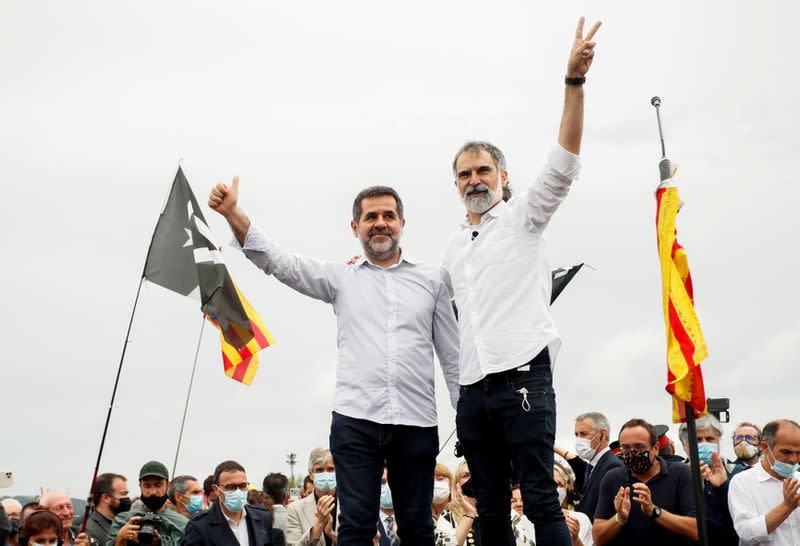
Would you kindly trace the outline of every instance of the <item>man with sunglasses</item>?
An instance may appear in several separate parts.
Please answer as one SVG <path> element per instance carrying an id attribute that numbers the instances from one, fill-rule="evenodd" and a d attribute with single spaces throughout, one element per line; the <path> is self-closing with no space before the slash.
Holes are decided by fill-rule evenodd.
<path id="1" fill-rule="evenodd" d="M 761 431 L 758 426 L 749 422 L 742 422 L 737 427 L 732 437 L 734 451 L 738 458 L 734 462 L 749 468 L 755 465 L 759 461 L 761 453 L 760 445 L 761 441 Z"/>
<path id="2" fill-rule="evenodd" d="M 245 469 L 235 461 L 230 460 L 220 463 L 215 469 L 213 487 L 217 493 L 218 499 L 209 510 L 194 517 L 187 525 L 181 546 L 206 546 L 223 544 L 227 545 L 256 546 L 268 545 L 285 546 L 284 534 L 278 529 L 273 530 L 271 516 L 260 506 L 247 504 L 249 485 Z"/>

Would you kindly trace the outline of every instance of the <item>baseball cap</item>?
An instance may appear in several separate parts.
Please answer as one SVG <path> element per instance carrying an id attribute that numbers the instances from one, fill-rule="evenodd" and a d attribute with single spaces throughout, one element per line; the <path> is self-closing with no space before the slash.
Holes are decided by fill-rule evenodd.
<path id="1" fill-rule="evenodd" d="M 139 480 L 140 480 L 146 477 L 158 477 L 169 481 L 169 474 L 167 468 L 162 463 L 155 461 L 149 461 L 142 466 L 139 475 Z"/>

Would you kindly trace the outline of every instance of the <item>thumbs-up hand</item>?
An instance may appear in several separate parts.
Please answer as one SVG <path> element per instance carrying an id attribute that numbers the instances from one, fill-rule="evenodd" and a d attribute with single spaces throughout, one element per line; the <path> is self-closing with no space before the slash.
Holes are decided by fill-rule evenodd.
<path id="1" fill-rule="evenodd" d="M 239 176 L 234 176 L 230 186 L 223 183 L 219 183 L 211 190 L 208 201 L 208 206 L 223 216 L 227 218 L 237 209 L 238 198 Z"/>

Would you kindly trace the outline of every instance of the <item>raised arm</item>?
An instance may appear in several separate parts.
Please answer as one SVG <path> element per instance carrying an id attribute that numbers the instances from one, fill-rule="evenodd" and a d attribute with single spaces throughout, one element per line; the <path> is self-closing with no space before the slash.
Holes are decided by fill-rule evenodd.
<path id="1" fill-rule="evenodd" d="M 559 144 L 568 151 L 577 155 L 580 151 L 583 129 L 584 107 L 584 90 L 582 84 L 567 84 L 565 91 L 565 101 L 559 134 Z M 566 78 L 571 79 L 577 79 L 584 78 L 592 63 L 595 43 L 592 39 L 601 25 L 600 21 L 595 22 L 587 34 L 583 36 L 584 24 L 584 18 L 580 17 L 576 30 L 567 66 Z"/>
<path id="2" fill-rule="evenodd" d="M 241 245 L 244 245 L 246 236 L 250 226 L 250 220 L 246 215 L 238 206 L 238 199 L 239 177 L 235 175 L 230 186 L 226 184 L 222 183 L 217 184 L 212 190 L 209 196 L 208 204 L 211 209 L 221 214 L 228 222 L 234 235 Z"/>

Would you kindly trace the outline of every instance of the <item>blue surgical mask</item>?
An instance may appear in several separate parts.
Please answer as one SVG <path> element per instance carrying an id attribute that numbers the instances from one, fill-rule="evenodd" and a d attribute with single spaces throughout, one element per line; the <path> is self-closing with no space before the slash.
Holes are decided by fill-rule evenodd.
<path id="1" fill-rule="evenodd" d="M 800 464 L 795 464 L 787 463 L 777 460 L 774 455 L 770 448 L 770 452 L 774 460 L 772 464 L 771 469 L 777 474 L 783 478 L 791 478 L 800 468 Z"/>
<path id="2" fill-rule="evenodd" d="M 717 444 L 708 442 L 702 442 L 698 444 L 698 452 L 700 461 L 705 463 L 706 465 L 711 466 L 713 461 L 712 460 L 712 453 L 718 453 L 719 446 Z"/>
<path id="3" fill-rule="evenodd" d="M 324 493 L 327 493 L 331 491 L 336 488 L 336 477 L 335 472 L 321 472 L 314 475 L 314 482 L 315 488 Z"/>
<path id="4" fill-rule="evenodd" d="M 226 509 L 231 512 L 236 513 L 241 511 L 246 503 L 248 491 L 243 491 L 238 489 L 231 492 L 225 491 L 224 494 L 225 497 L 223 503 Z"/>
<path id="5" fill-rule="evenodd" d="M 186 508 L 189 513 L 195 513 L 201 510 L 203 505 L 203 494 L 199 495 L 195 495 L 189 496 L 190 502 L 186 504 Z"/>
<path id="6" fill-rule="evenodd" d="M 393 509 L 393 502 L 392 498 L 391 491 L 388 484 L 384 484 L 381 486 L 380 503 L 380 507 L 384 509 Z"/>

